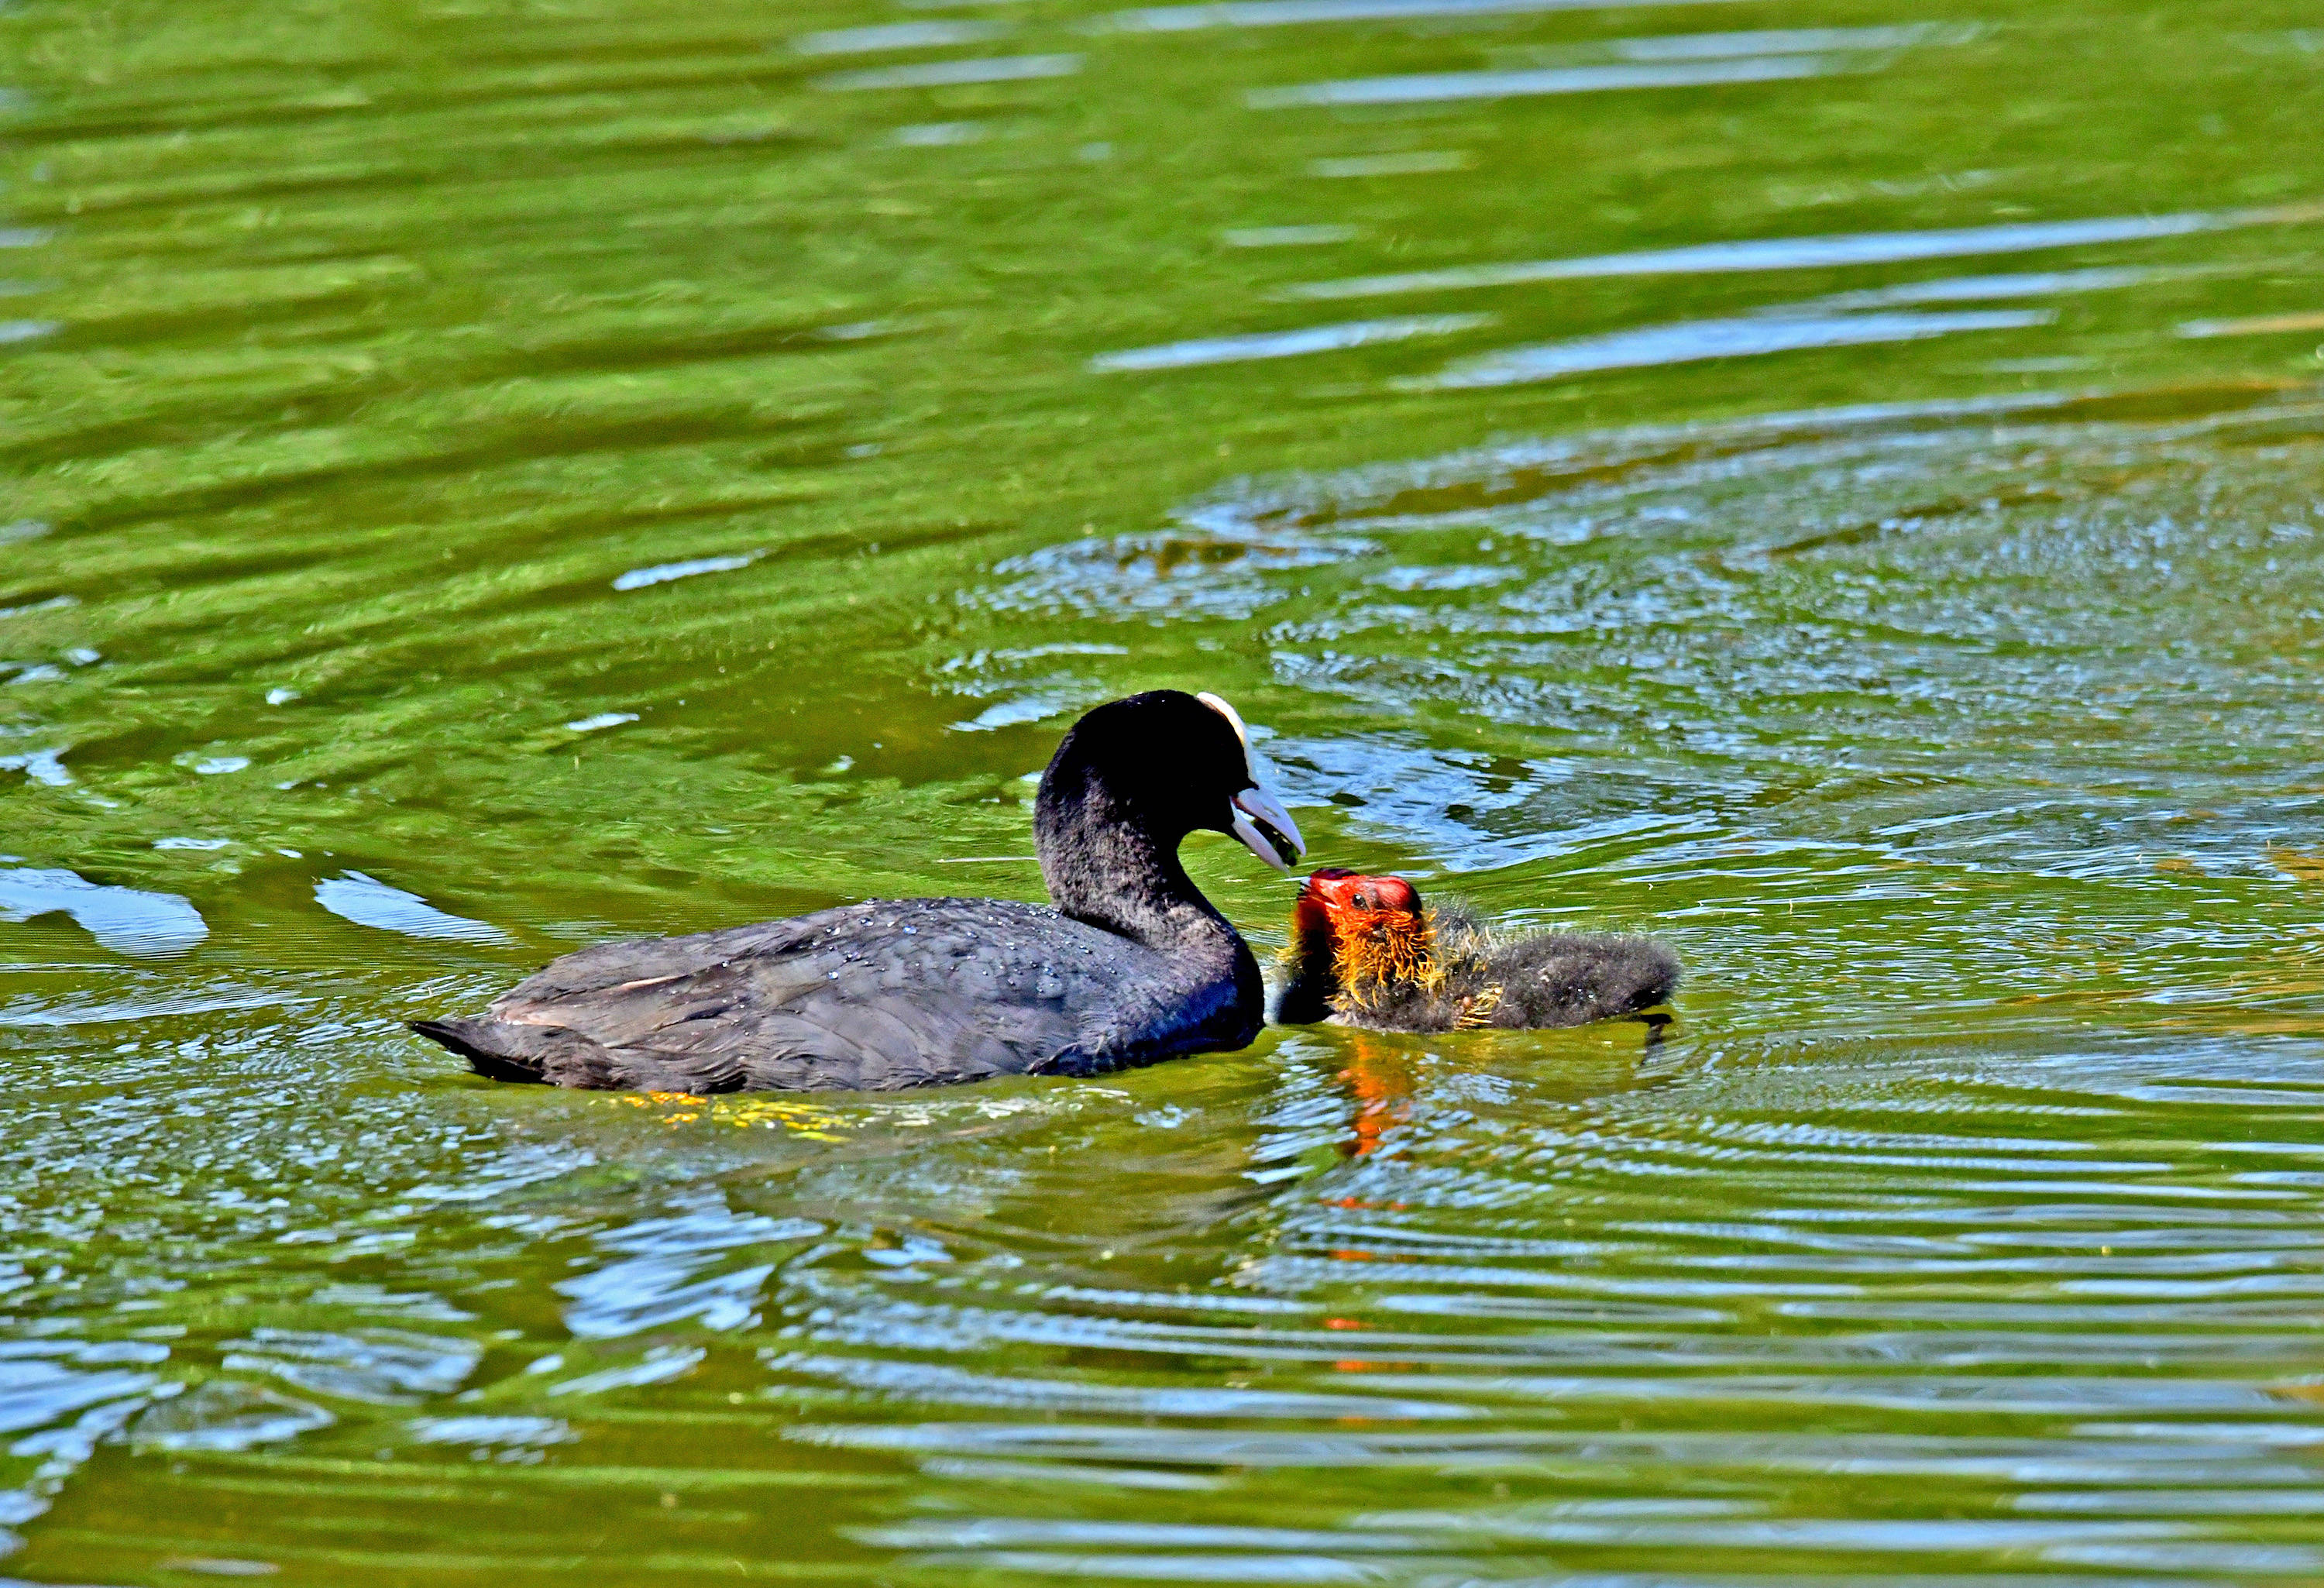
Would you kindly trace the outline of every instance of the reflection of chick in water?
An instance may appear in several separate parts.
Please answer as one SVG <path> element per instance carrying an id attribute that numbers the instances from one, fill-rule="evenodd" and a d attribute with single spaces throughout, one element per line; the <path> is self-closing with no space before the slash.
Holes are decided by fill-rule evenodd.
<path id="1" fill-rule="evenodd" d="M 1359 1034 L 1349 1042 L 1348 1063 L 1339 1075 L 1356 1104 L 1351 1138 L 1341 1144 L 1343 1156 L 1364 1157 L 1375 1151 L 1393 1129 L 1409 1117 L 1413 1097 L 1419 1085 L 1418 1054 L 1410 1049 Z"/>
<path id="2" fill-rule="evenodd" d="M 1347 1159 L 1365 1159 L 1396 1147 L 1419 1147 L 1432 1136 L 1429 1115 L 1456 1131 L 1480 1106 L 1494 1111 L 1504 1101 L 1515 1103 L 1529 1116 L 1650 1084 L 1637 1062 L 1660 1046 L 1672 1021 L 1665 1015 L 1649 1014 L 1634 1022 L 1600 1026 L 1554 1038 L 1481 1035 L 1458 1051 L 1425 1048 L 1411 1039 L 1351 1030 L 1338 1039 L 1341 1062 L 1336 1079 L 1352 1106 L 1339 1151 Z M 1387 1205 L 1348 1198 L 1342 1206 Z"/>

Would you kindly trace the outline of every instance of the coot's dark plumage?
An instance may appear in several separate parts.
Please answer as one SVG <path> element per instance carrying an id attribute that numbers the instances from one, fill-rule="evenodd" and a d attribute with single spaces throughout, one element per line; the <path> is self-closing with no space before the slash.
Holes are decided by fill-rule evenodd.
<path id="1" fill-rule="evenodd" d="M 1552 932 L 1511 937 L 1491 932 L 1459 904 L 1424 909 L 1417 891 L 1405 880 L 1324 869 L 1309 877 L 1296 903 L 1286 977 L 1275 1017 L 1286 1025 L 1323 1021 L 1387 1030 L 1436 1032 L 1475 1028 L 1535 1029 L 1574 1026 L 1652 1008 L 1667 1000 L 1678 981 L 1679 964 L 1664 946 L 1640 937 Z"/>
<path id="2" fill-rule="evenodd" d="M 497 1000 L 483 1016 L 413 1023 L 489 1077 L 589 1088 L 688 1091 L 894 1089 L 1022 1073 L 1090 1075 L 1250 1042 L 1263 1022 L 1260 971 L 1240 935 L 1196 890 L 1176 858 L 1181 839 L 1196 828 L 1231 832 L 1277 870 L 1305 848 L 1291 817 L 1259 783 L 1244 725 L 1223 700 L 1159 690 L 1099 706 L 1068 731 L 1042 780 L 1035 808 L 1035 842 L 1054 907 L 961 898 L 872 902 L 690 937 L 611 943 L 561 957 Z"/>

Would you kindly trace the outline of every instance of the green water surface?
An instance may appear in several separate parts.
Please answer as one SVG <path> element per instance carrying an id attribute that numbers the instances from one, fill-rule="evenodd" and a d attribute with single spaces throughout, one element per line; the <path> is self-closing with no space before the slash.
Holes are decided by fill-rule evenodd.
<path id="1" fill-rule="evenodd" d="M 0 1468 L 5 1581 L 172 1587 L 239 1574 L 300 1584 L 1382 1583 L 1429 1588 L 2130 1588 L 2324 1581 L 2324 24 L 2312 4 L 1992 0 L 1934 13 L 1872 1 L 1251 0 L 1117 11 L 1072 0 L 20 0 L 0 25 Z M 1258 725 L 1318 863 L 1396 870 L 1508 920 L 1650 929 L 1687 962 L 1676 1026 L 1410 1039 L 1311 1029 L 1100 1083 L 1025 1081 L 897 1097 L 645 1099 L 492 1086 L 402 1031 L 575 946 L 911 892 L 1034 896 L 1028 781 L 1077 710 L 1162 685 L 1220 691 Z M 1189 865 L 1255 942 L 1279 943 L 1289 885 L 1204 835 Z"/>

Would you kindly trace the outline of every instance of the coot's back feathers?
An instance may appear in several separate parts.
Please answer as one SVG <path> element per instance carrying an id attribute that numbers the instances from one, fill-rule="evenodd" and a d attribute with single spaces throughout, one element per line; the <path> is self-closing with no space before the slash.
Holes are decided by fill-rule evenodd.
<path id="1" fill-rule="evenodd" d="M 743 1090 L 891 1089 L 1041 1070 L 1081 1037 L 1087 1010 L 1111 1007 L 1169 972 L 1160 955 L 1038 906 L 954 898 L 864 903 L 778 922 L 675 938 L 603 945 L 561 959 L 500 998 L 483 1020 L 436 1021 L 422 1029 L 494 1078 L 541 1080 L 569 1086 L 715 1094 Z M 1167 1043 L 1091 1057 L 1079 1070 L 1122 1067 L 1169 1056 Z M 1214 1022 L 1201 1034 L 1239 1047 L 1256 1034 L 1256 1021 Z"/>
<path id="2" fill-rule="evenodd" d="M 1093 1074 L 1250 1042 L 1262 1025 L 1262 983 L 1248 946 L 1187 879 L 1176 856 L 1180 840 L 1197 826 L 1233 832 L 1277 868 L 1301 847 L 1292 818 L 1258 785 L 1243 726 L 1223 702 L 1160 690 L 1102 706 L 1084 716 L 1063 741 L 1036 798 L 1036 842 L 1058 908 L 991 900 L 928 899 L 857 903 L 788 919 L 686 937 L 604 944 L 562 957 L 497 999 L 483 1016 L 419 1020 L 412 1027 L 491 1077 L 579 1087 L 721 1093 L 750 1089 L 894 1089 L 1022 1073 Z"/>

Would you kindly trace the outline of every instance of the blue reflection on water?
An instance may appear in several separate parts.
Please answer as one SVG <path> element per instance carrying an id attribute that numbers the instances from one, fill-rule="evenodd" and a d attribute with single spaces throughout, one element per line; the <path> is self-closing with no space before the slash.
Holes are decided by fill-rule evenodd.
<path id="1" fill-rule="evenodd" d="M 2015 223 L 1965 228 L 1766 238 L 1562 259 L 1467 266 L 1303 283 L 1286 289 L 1286 297 L 1333 299 L 1497 287 L 1548 281 L 1689 273 L 1717 273 L 1829 268 L 2160 239 L 2236 227 L 2324 218 L 2324 210 L 2291 208 L 2103 217 L 2058 222 Z"/>
<path id="2" fill-rule="evenodd" d="M 1415 389 L 1461 389 L 1526 383 L 1578 373 L 1819 348 L 1908 341 L 1967 331 L 2021 328 L 2049 323 L 2055 312 L 2038 309 L 1929 313 L 1888 313 L 1809 316 L 1759 316 L 1679 323 L 1505 350 L 1459 362 L 1434 376 L 1405 383 Z"/>

